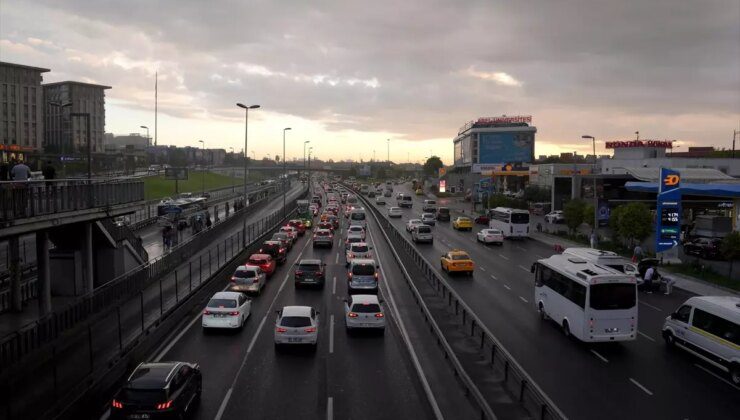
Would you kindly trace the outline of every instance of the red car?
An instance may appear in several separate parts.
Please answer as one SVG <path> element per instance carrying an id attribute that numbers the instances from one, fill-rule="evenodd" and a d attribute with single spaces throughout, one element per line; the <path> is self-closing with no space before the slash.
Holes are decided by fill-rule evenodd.
<path id="1" fill-rule="evenodd" d="M 297 229 L 299 236 L 303 236 L 306 232 L 306 228 L 302 221 L 298 220 L 289 220 L 288 225 Z"/>
<path id="2" fill-rule="evenodd" d="M 268 254 L 252 254 L 249 258 L 246 265 L 259 266 L 262 271 L 269 277 L 275 272 L 276 267 L 276 263 L 274 259 Z"/>
<path id="3" fill-rule="evenodd" d="M 475 218 L 474 221 L 477 224 L 488 225 L 489 221 L 490 221 L 489 216 L 485 215 L 480 215 Z"/>
<path id="4" fill-rule="evenodd" d="M 320 222 L 317 226 L 318 229 L 327 229 L 333 232 L 334 230 L 334 226 L 332 222 L 328 221 L 323 221 L 325 222 Z"/>

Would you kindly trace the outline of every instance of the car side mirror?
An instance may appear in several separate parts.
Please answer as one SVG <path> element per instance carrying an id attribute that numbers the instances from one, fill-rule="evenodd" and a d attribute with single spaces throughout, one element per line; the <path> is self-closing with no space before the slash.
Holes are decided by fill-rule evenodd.
<path id="1" fill-rule="evenodd" d="M 673 312 L 670 316 L 670 318 L 675 320 L 676 318 L 677 320 L 678 316 L 677 312 Z"/>

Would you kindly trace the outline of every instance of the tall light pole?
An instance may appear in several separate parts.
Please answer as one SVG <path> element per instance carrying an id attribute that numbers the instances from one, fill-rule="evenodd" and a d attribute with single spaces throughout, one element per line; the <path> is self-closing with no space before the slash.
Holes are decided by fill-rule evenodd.
<path id="1" fill-rule="evenodd" d="M 147 133 L 147 146 L 151 146 L 151 139 L 149 135 L 149 128 L 146 126 L 143 125 L 139 127 L 145 129 L 146 129 Z"/>
<path id="2" fill-rule="evenodd" d="M 205 193 L 205 144 L 204 140 L 198 140 L 198 142 L 202 144 L 202 161 L 201 159 L 202 165 L 202 169 L 201 167 L 202 175 L 202 193 Z"/>
<path id="3" fill-rule="evenodd" d="M 389 153 L 389 151 L 390 139 L 387 139 L 387 163 L 390 164 Z"/>
<path id="4" fill-rule="evenodd" d="M 582 135 L 582 139 L 591 139 L 593 147 L 593 167 L 592 171 L 593 183 L 593 196 L 594 218 L 594 225 L 593 223 L 594 235 L 598 227 L 598 199 L 596 185 L 596 164 L 595 141 L 595 137 L 588 135 Z"/>
<path id="5" fill-rule="evenodd" d="M 310 197 L 311 183 L 311 175 L 310 164 L 312 151 L 314 148 L 312 145 L 308 150 L 308 181 L 309 195 Z"/>
<path id="6" fill-rule="evenodd" d="M 248 150 L 248 117 L 249 109 L 255 109 L 260 108 L 260 105 L 250 105 L 248 106 L 241 103 L 237 103 L 236 105 L 241 108 L 245 109 L 245 132 L 244 155 L 244 183 L 243 187 L 244 199 L 247 200 L 247 181 L 248 177 L 247 172 Z"/>
<path id="7" fill-rule="evenodd" d="M 286 196 L 286 192 L 287 186 L 286 188 L 287 178 L 286 159 L 285 152 L 286 136 L 286 132 L 292 128 L 288 127 L 283 129 L 283 153 L 282 157 L 283 169 L 283 217 L 285 217 Z"/>
<path id="8" fill-rule="evenodd" d="M 253 160 L 256 160 L 256 154 L 254 150 L 251 151 L 253 156 Z"/>
<path id="9" fill-rule="evenodd" d="M 306 145 L 310 143 L 310 141 L 306 140 L 305 142 L 304 140 L 303 157 L 303 166 L 304 174 L 305 176 L 306 168 Z"/>

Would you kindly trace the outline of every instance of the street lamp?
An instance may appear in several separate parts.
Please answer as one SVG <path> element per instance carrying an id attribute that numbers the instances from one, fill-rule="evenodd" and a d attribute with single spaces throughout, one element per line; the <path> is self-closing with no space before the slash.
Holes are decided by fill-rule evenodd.
<path id="1" fill-rule="evenodd" d="M 147 146 L 148 146 L 152 145 L 149 143 L 151 143 L 149 135 L 149 128 L 146 126 L 143 125 L 139 127 L 147 130 L 147 142 L 148 140 Z"/>
<path id="2" fill-rule="evenodd" d="M 249 109 L 255 109 L 260 108 L 260 105 L 250 105 L 248 106 L 241 103 L 237 103 L 236 105 L 241 108 L 245 109 L 245 133 L 244 156 L 244 187 L 243 185 L 244 193 L 244 199 L 247 200 L 247 172 L 248 150 L 248 115 Z"/>
<path id="3" fill-rule="evenodd" d="M 308 150 L 308 181 L 309 195 L 310 197 L 311 183 L 310 162 L 311 158 L 312 151 L 314 148 L 312 145 Z"/>
<path id="4" fill-rule="evenodd" d="M 283 129 L 283 153 L 282 157 L 283 169 L 283 217 L 285 217 L 286 205 L 286 184 L 287 178 L 286 161 L 285 152 L 286 136 L 286 132 L 292 128 L 288 127 Z"/>
<path id="5" fill-rule="evenodd" d="M 598 227 L 598 199 L 596 187 L 596 164 L 595 141 L 595 137 L 588 135 L 582 135 L 582 139 L 591 139 L 593 147 L 593 168 L 592 172 L 593 182 L 593 197 L 594 219 L 594 226 L 593 224 L 594 234 L 595 234 Z"/>
<path id="6" fill-rule="evenodd" d="M 304 174 L 305 176 L 306 166 L 306 145 L 310 143 L 311 142 L 307 140 L 305 141 L 304 141 L 303 160 L 303 164 Z"/>
<path id="7" fill-rule="evenodd" d="M 387 139 L 387 163 L 390 164 L 389 153 L 389 151 L 390 139 Z"/>
<path id="8" fill-rule="evenodd" d="M 202 160 L 201 158 L 202 166 L 201 170 L 202 172 L 202 191 L 203 195 L 205 192 L 205 144 L 204 140 L 198 140 L 198 142 L 202 144 Z"/>
<path id="9" fill-rule="evenodd" d="M 252 150 L 253 159 L 256 160 L 256 154 L 254 150 Z"/>

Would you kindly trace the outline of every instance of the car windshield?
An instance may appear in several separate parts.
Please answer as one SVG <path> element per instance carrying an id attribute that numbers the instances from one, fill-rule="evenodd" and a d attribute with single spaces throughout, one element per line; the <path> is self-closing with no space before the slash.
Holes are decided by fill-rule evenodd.
<path id="1" fill-rule="evenodd" d="M 451 260 L 468 260 L 469 258 L 467 254 L 452 254 L 451 258 L 453 259 Z"/>
<path id="2" fill-rule="evenodd" d="M 124 402 L 142 404 L 152 404 L 159 403 L 166 400 L 166 394 L 164 390 L 160 389 L 138 389 L 124 388 L 121 398 Z"/>
<path id="3" fill-rule="evenodd" d="M 352 312 L 361 313 L 376 313 L 380 312 L 380 305 L 373 303 L 358 303 L 353 305 Z"/>
<path id="4" fill-rule="evenodd" d="M 636 285 L 631 283 L 610 283 L 606 284 L 590 285 L 590 308 L 597 310 L 608 310 L 629 309 L 634 307 L 636 303 Z"/>
<path id="5" fill-rule="evenodd" d="M 416 230 L 417 233 L 431 233 L 431 228 L 427 226 L 418 226 Z"/>
<path id="6" fill-rule="evenodd" d="M 447 208 L 439 208 L 438 211 L 440 214 L 447 214 L 449 213 L 449 209 Z"/>
<path id="7" fill-rule="evenodd" d="M 369 249 L 370 248 L 366 245 L 353 245 L 352 248 L 352 252 L 363 253 L 367 252 Z"/>
<path id="8" fill-rule="evenodd" d="M 309 317 L 305 316 L 285 316 L 280 320 L 280 325 L 284 327 L 296 328 L 305 327 L 311 326 L 311 321 Z"/>
<path id="9" fill-rule="evenodd" d="M 252 270 L 239 270 L 234 273 L 234 277 L 241 278 L 253 278 L 257 276 L 256 271 Z"/>
<path id="10" fill-rule="evenodd" d="M 248 261 L 249 264 L 255 265 L 259 265 L 267 263 L 267 260 L 264 259 L 250 258 Z"/>
<path id="11" fill-rule="evenodd" d="M 237 301 L 233 299 L 228 299 L 212 298 L 208 303 L 207 307 L 212 308 L 237 308 Z"/>
<path id="12" fill-rule="evenodd" d="M 530 223 L 529 222 L 529 214 L 523 213 L 515 213 L 511 214 L 511 223 L 522 224 Z"/>
<path id="13" fill-rule="evenodd" d="M 367 276 L 374 275 L 375 273 L 375 268 L 373 265 L 367 264 L 360 264 L 353 266 L 352 273 L 353 275 L 362 276 Z"/>

